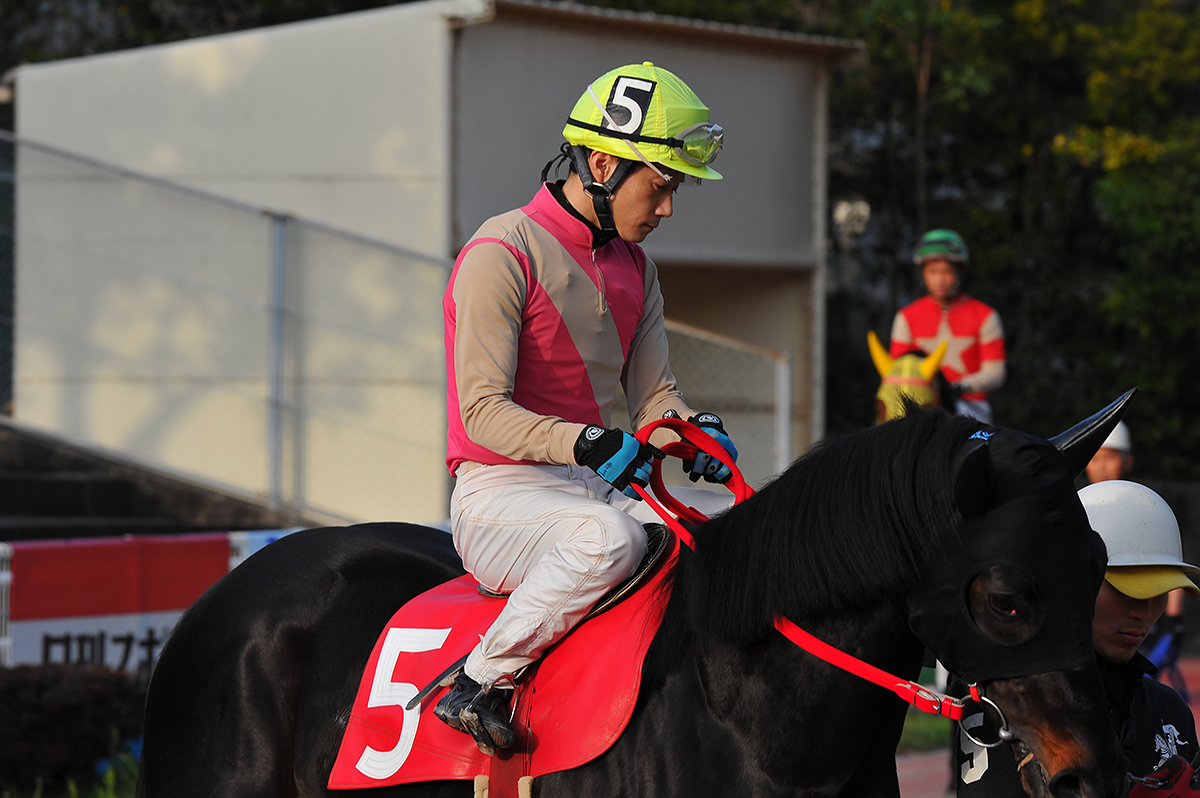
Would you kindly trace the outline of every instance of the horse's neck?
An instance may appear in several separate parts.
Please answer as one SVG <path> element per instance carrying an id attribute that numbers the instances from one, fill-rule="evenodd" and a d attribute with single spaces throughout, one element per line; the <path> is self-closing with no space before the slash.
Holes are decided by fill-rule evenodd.
<path id="1" fill-rule="evenodd" d="M 896 795 L 894 756 L 907 706 L 902 700 L 803 651 L 773 629 L 765 629 L 755 642 L 743 646 L 691 628 L 688 609 L 674 601 L 651 649 L 638 710 L 617 744 L 603 757 L 583 768 L 544 779 L 547 795 L 598 796 L 617 794 L 646 794 L 646 784 L 653 784 L 656 798 L 690 798 L 695 795 L 740 795 L 756 798 L 799 795 Z M 798 617 L 791 619 L 821 639 L 896 675 L 915 679 L 919 671 L 924 646 L 910 632 L 903 600 L 893 598 L 835 617 Z M 705 766 L 694 767 L 699 756 Z"/>
<path id="2" fill-rule="evenodd" d="M 924 647 L 908 627 L 906 606 L 902 600 L 895 600 L 835 616 L 790 619 L 806 631 L 832 646 L 894 675 L 915 679 L 919 674 Z M 793 675 L 784 678 L 821 678 L 822 672 L 840 678 L 849 675 L 836 666 L 804 651 L 777 632 L 771 631 L 766 642 L 745 648 L 738 648 L 710 640 L 701 644 L 699 658 L 702 663 L 743 659 L 748 664 L 745 670 L 750 673 L 769 672 Z M 739 689 L 736 678 L 724 683 L 713 682 L 712 690 L 729 689 L 728 700 L 735 700 Z"/>
<path id="3" fill-rule="evenodd" d="M 718 725 L 730 731 L 744 750 L 763 752 L 756 767 L 772 779 L 799 779 L 796 789 L 817 789 L 822 785 L 847 783 L 848 774 L 861 767 L 864 773 L 887 766 L 895 751 L 906 708 L 902 700 L 845 671 L 798 648 L 780 634 L 774 632 L 763 643 L 743 649 L 711 641 L 703 646 L 697 665 L 705 701 Z M 919 674 L 924 647 L 908 627 L 904 602 L 897 600 L 837 617 L 792 619 L 808 632 L 849 654 L 902 678 L 915 679 Z"/>

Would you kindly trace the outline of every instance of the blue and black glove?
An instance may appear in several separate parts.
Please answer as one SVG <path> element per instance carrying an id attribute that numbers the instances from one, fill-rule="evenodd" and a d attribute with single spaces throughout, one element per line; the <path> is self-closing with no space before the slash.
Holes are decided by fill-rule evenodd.
<path id="1" fill-rule="evenodd" d="M 694 461 L 683 460 L 682 466 L 691 481 L 696 482 L 702 476 L 707 482 L 725 484 L 732 476 L 731 464 L 737 462 L 738 452 L 724 428 L 721 419 L 713 413 L 701 413 L 688 419 L 689 422 L 699 427 L 716 440 L 732 456 L 729 464 L 720 461 L 701 451 Z"/>
<path id="2" fill-rule="evenodd" d="M 650 445 L 641 443 L 631 435 L 619 429 L 606 429 L 597 425 L 590 425 L 584 428 L 574 444 L 574 456 L 577 464 L 590 468 L 625 495 L 633 499 L 642 500 L 630 484 L 648 485 L 652 460 L 665 458 L 665 453 Z"/>

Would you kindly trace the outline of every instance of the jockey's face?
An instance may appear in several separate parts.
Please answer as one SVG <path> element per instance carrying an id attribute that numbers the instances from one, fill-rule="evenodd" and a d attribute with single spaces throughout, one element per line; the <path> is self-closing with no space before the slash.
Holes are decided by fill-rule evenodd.
<path id="1" fill-rule="evenodd" d="M 1108 582 L 1104 581 L 1097 597 L 1093 626 L 1093 642 L 1097 653 L 1111 662 L 1123 663 L 1132 658 L 1150 630 L 1165 610 L 1168 598 L 1167 594 L 1148 599 L 1135 599 L 1120 592 Z"/>
<path id="2" fill-rule="evenodd" d="M 957 296 L 959 288 L 959 280 L 957 268 L 950 261 L 940 259 L 926 261 L 922 266 L 922 277 L 927 291 L 932 298 L 940 304 L 947 304 Z"/>
<path id="3" fill-rule="evenodd" d="M 641 243 L 666 218 L 671 217 L 673 210 L 673 196 L 682 181 L 681 176 L 674 175 L 668 170 L 664 170 L 667 180 L 648 167 L 640 165 L 621 183 L 611 200 L 614 223 L 621 238 L 631 243 Z"/>
<path id="4" fill-rule="evenodd" d="M 611 199 L 611 213 L 619 236 L 626 241 L 640 244 L 662 221 L 673 214 L 673 195 L 682 182 L 683 176 L 659 166 L 660 170 L 668 177 L 665 181 L 656 171 L 638 163 L 620 184 Z M 589 156 L 589 165 L 596 181 L 602 183 L 608 179 L 617 167 L 618 159 L 608 154 L 594 151 Z M 590 220 L 596 223 L 594 211 L 586 207 L 585 212 Z"/>

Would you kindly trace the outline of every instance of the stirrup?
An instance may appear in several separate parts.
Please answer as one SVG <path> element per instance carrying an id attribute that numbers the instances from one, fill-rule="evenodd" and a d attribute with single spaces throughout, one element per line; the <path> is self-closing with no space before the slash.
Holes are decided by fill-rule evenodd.
<path id="1" fill-rule="evenodd" d="M 506 695 L 500 694 L 494 684 L 486 688 L 464 673 L 460 673 L 451 691 L 439 701 L 433 712 L 437 718 L 456 730 L 470 734 L 480 751 L 488 756 L 495 756 L 496 750 L 512 747 L 516 742 L 516 733 L 511 723 L 512 713 L 516 698 L 515 687 L 505 689 Z M 504 677 L 504 681 L 512 681 L 511 677 Z"/>

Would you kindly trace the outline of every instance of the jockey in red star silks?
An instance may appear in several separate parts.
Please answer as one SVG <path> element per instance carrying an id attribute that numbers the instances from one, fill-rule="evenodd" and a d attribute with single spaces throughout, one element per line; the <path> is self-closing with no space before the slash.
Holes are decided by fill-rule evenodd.
<path id="1" fill-rule="evenodd" d="M 952 230 L 938 229 L 926 233 L 919 242 L 914 258 L 928 294 L 903 308 L 894 317 L 889 350 L 893 359 L 912 352 L 932 353 L 944 341 L 949 343 L 941 364 L 941 371 L 957 397 L 955 412 L 974 417 L 986 423 L 992 423 L 992 410 L 987 395 L 1003 385 L 1006 375 L 1006 360 L 1003 327 L 998 312 L 986 304 L 961 292 L 961 278 L 969 262 L 969 253 L 963 239 Z"/>

